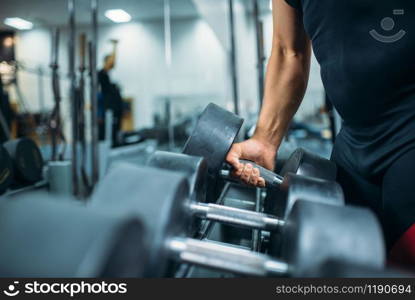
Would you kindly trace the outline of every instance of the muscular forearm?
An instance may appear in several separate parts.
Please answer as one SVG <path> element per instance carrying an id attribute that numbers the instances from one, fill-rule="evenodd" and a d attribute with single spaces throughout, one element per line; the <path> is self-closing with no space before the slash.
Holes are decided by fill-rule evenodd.
<path id="1" fill-rule="evenodd" d="M 298 108 L 303 98 L 306 88 L 309 74 L 310 56 L 310 50 L 308 46 L 301 52 L 288 51 L 274 46 L 267 70 L 264 100 L 254 137 L 274 147 L 278 148 L 294 115 Z"/>

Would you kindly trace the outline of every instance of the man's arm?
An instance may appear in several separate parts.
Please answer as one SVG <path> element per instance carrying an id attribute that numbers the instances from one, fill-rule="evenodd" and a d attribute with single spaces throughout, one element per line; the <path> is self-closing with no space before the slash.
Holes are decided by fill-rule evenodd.
<path id="1" fill-rule="evenodd" d="M 278 148 L 292 119 L 302 100 L 306 89 L 309 75 L 311 49 L 309 40 L 305 33 L 300 13 L 295 9 L 290 6 L 283 0 L 273 0 L 273 32 L 274 30 L 272 49 L 266 75 L 264 100 L 254 137 L 261 140 L 266 143 L 270 143 L 273 147 Z"/>
<path id="2" fill-rule="evenodd" d="M 271 56 L 267 68 L 264 97 L 259 119 L 253 137 L 245 142 L 234 144 L 227 157 L 227 161 L 237 170 L 233 173 L 247 183 L 263 186 L 265 182 L 259 176 L 259 172 L 249 164 L 245 165 L 239 163 L 239 159 L 246 159 L 251 160 L 269 169 L 274 169 L 275 156 L 288 127 L 304 96 L 308 80 L 310 64 L 311 48 L 309 39 L 306 35 L 302 21 L 302 14 L 282 0 L 273 0 L 273 39 Z"/>
<path id="3" fill-rule="evenodd" d="M 111 42 L 113 46 L 112 54 L 111 52 L 111 57 L 113 64 L 115 64 L 117 51 L 118 40 L 113 39 L 109 42 Z"/>

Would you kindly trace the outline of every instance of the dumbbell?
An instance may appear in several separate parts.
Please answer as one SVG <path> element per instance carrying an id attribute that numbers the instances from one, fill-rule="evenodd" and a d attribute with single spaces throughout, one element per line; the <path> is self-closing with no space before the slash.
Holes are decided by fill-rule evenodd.
<path id="1" fill-rule="evenodd" d="M 200 156 L 206 158 L 208 167 L 208 173 L 210 178 L 214 179 L 220 174 L 226 177 L 227 171 L 222 169 L 226 156 L 235 140 L 244 120 L 235 114 L 224 109 L 212 103 L 210 103 L 202 113 L 192 133 L 188 139 L 183 149 L 182 153 L 195 156 Z M 244 160 L 239 160 L 243 163 L 249 163 L 260 171 L 260 176 L 265 179 L 266 185 L 271 186 L 278 186 L 284 181 L 283 176 L 289 173 L 293 173 L 330 180 L 335 180 L 336 174 L 336 166 L 333 162 L 310 153 L 302 149 L 296 149 L 282 169 L 281 175 L 272 172 L 250 161 Z"/>
<path id="2" fill-rule="evenodd" d="M 184 172 L 189 182 L 190 197 L 192 201 L 189 207 L 193 215 L 197 217 L 243 227 L 272 231 L 278 230 L 283 223 L 283 219 L 278 219 L 270 215 L 209 203 L 205 203 L 207 168 L 206 158 L 198 157 L 184 154 L 161 151 L 155 151 L 149 159 L 146 165 L 168 170 Z M 288 215 L 294 203 L 299 199 L 336 205 L 344 205 L 344 196 L 341 188 L 336 182 L 313 178 L 295 174 L 287 173 L 282 184 L 280 189 L 285 191 L 286 201 L 284 218 Z M 198 223 L 196 223 L 194 227 L 197 227 Z"/>
<path id="3" fill-rule="evenodd" d="M 300 276 L 308 270 L 330 258 L 367 265 L 378 268 L 383 266 L 385 256 L 381 229 L 374 215 L 367 209 L 351 207 L 343 207 L 298 200 L 294 205 L 283 229 L 283 239 L 282 260 L 275 259 L 271 256 L 252 252 L 232 246 L 213 242 L 208 242 L 184 237 L 190 219 L 188 207 L 192 205 L 190 201 L 187 178 L 181 173 L 146 167 L 140 167 L 124 163 L 112 167 L 101 182 L 97 186 L 90 203 L 96 207 L 107 207 L 114 210 L 121 209 L 137 215 L 143 222 L 145 229 L 145 243 L 148 256 L 140 257 L 145 267 L 145 277 L 164 277 L 171 261 L 194 264 L 210 268 L 251 276 L 263 276 L 267 275 L 278 276 Z"/>
<path id="4" fill-rule="evenodd" d="M 1 145 L 0 146 L 0 194 L 2 194 L 9 188 L 12 183 L 13 179 L 13 167 L 11 158 L 9 154 L 5 148 Z"/>
<path id="5" fill-rule="evenodd" d="M 12 163 L 14 171 L 14 178 L 15 184 L 20 185 L 32 184 L 42 179 L 43 163 L 43 159 L 39 148 L 34 141 L 28 138 L 17 138 L 19 139 L 10 140 L 4 143 L 3 145 L 6 150 L 11 158 Z"/>
<path id="6" fill-rule="evenodd" d="M 140 262 L 143 249 L 143 227 L 139 220 L 127 212 L 116 212 L 103 209 L 94 209 L 86 207 L 75 200 L 56 196 L 52 198 L 49 194 L 36 192 L 28 193 L 0 199 L 0 264 L 0 277 L 119 277 L 128 277 L 143 276 L 143 270 Z"/>

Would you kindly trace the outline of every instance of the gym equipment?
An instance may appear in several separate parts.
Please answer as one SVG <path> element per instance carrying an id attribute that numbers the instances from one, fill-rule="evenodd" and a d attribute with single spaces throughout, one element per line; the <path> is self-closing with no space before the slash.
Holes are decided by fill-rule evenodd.
<path id="1" fill-rule="evenodd" d="M 227 154 L 235 140 L 242 125 L 243 119 L 236 115 L 212 103 L 210 103 L 202 113 L 191 135 L 187 141 L 182 152 L 189 155 L 200 156 L 206 158 L 208 165 L 208 173 L 211 178 L 215 178 L 220 173 Z M 260 171 L 260 176 L 265 179 L 266 185 L 278 187 L 284 180 L 283 176 L 289 173 L 294 173 L 331 180 L 334 180 L 336 175 L 336 165 L 330 161 L 309 153 L 303 149 L 297 149 L 290 157 L 287 164 L 283 168 L 282 176 L 277 174 L 258 165 L 251 161 L 243 160 L 239 160 L 243 163 L 249 163 Z"/>
<path id="2" fill-rule="evenodd" d="M 146 164 L 147 166 L 174 171 L 184 172 L 185 173 L 189 183 L 190 197 L 195 201 L 202 202 L 206 202 L 207 182 L 207 168 L 208 168 L 206 159 L 202 157 L 164 151 L 155 151 L 149 158 Z"/>
<path id="3" fill-rule="evenodd" d="M 190 207 L 199 217 L 223 222 L 227 221 L 228 224 L 235 224 L 239 221 L 249 227 L 266 230 L 275 230 L 275 220 L 271 216 L 214 204 L 206 204 L 201 202 L 206 202 L 206 190 L 207 164 L 204 158 L 184 154 L 160 151 L 156 151 L 148 160 L 147 165 L 150 166 L 175 171 L 180 171 L 186 173 L 189 181 L 190 198 L 194 201 Z M 335 182 L 287 173 L 279 189 L 285 191 L 285 209 L 284 218 L 287 217 L 292 207 L 296 200 L 300 199 L 336 205 L 344 205 L 344 197 L 341 187 Z M 255 215 L 258 223 L 254 223 Z M 241 219 L 236 219 L 238 214 Z"/>
<path id="4" fill-rule="evenodd" d="M 12 161 L 10 156 L 3 146 L 0 145 L 0 194 L 4 193 L 12 183 L 13 179 L 13 168 Z"/>
<path id="5" fill-rule="evenodd" d="M 280 172 L 283 177 L 288 173 L 295 173 L 295 174 L 313 177 L 329 180 L 335 180 L 337 173 L 337 168 L 335 164 L 329 160 L 325 159 L 302 148 L 298 148 L 293 152 L 287 160 Z"/>
<path id="6" fill-rule="evenodd" d="M 21 184 L 31 184 L 36 182 L 42 179 L 43 159 L 40 151 L 38 147 L 32 139 L 26 138 L 18 138 L 18 139 L 6 141 L 3 145 L 5 149 L 6 149 L 12 160 L 14 171 L 15 178 L 15 182 Z"/>
<path id="7" fill-rule="evenodd" d="M 52 152 L 51 159 L 53 161 L 59 160 L 63 160 L 65 152 L 66 146 L 66 138 L 64 134 L 61 122 L 61 99 L 62 101 L 60 85 L 59 66 L 59 41 L 60 33 L 59 29 L 55 29 L 52 34 L 51 53 L 51 60 L 50 67 L 52 71 L 52 90 L 53 94 L 54 106 L 49 119 L 48 124 L 51 134 L 51 148 Z M 60 143 L 63 145 L 59 154 L 58 152 L 58 147 Z"/>
<path id="8" fill-rule="evenodd" d="M 206 158 L 208 166 L 208 173 L 212 176 L 216 176 L 221 168 L 227 154 L 235 140 L 243 123 L 243 119 L 232 113 L 223 109 L 215 104 L 210 103 L 202 113 L 191 135 L 187 141 L 182 152 L 189 155 L 200 156 Z"/>
<path id="9" fill-rule="evenodd" d="M 207 242 L 183 237 L 190 220 L 188 207 L 193 204 L 189 200 L 189 191 L 186 177 L 181 173 L 127 164 L 119 164 L 111 169 L 97 187 L 90 205 L 101 207 L 105 206 L 114 210 L 119 209 L 128 211 L 137 215 L 143 222 L 146 234 L 146 244 L 148 257 L 142 255 L 141 259 L 145 267 L 145 276 L 154 277 L 165 276 L 170 260 L 199 265 L 206 267 L 240 274 L 257 276 L 274 275 L 300 276 L 327 259 L 338 259 L 342 261 L 368 265 L 379 268 L 383 266 L 385 256 L 381 229 L 374 215 L 368 209 L 336 206 L 297 200 L 285 223 L 283 237 L 282 261 L 269 256 L 214 242 Z"/>
<path id="10" fill-rule="evenodd" d="M 73 199 L 54 197 L 53 199 L 45 193 L 31 193 L 14 196 L 0 200 L 0 266 L 0 277 L 126 277 L 141 276 L 142 270 L 141 257 L 143 248 L 143 228 L 140 222 L 130 214 L 111 212 L 96 209 L 92 210 L 81 205 Z"/>
<path id="11" fill-rule="evenodd" d="M 65 195 L 69 196 L 73 194 L 72 179 L 72 162 L 68 160 L 62 161 L 48 161 L 47 175 L 49 186 L 49 192 L 52 194 L 56 194 Z"/>

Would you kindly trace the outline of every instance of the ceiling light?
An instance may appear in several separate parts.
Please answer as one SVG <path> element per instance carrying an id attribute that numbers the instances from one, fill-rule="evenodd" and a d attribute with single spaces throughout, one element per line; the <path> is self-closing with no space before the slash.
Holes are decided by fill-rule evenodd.
<path id="1" fill-rule="evenodd" d="M 111 9 L 113 10 L 108 10 L 105 12 L 105 16 L 112 21 L 116 23 L 119 23 L 128 22 L 131 20 L 131 16 L 125 11 L 121 9 Z"/>
<path id="2" fill-rule="evenodd" d="M 33 23 L 30 22 L 21 18 L 15 17 L 11 18 L 6 18 L 4 22 L 4 24 L 15 28 L 21 30 L 29 30 L 33 28 Z"/>

